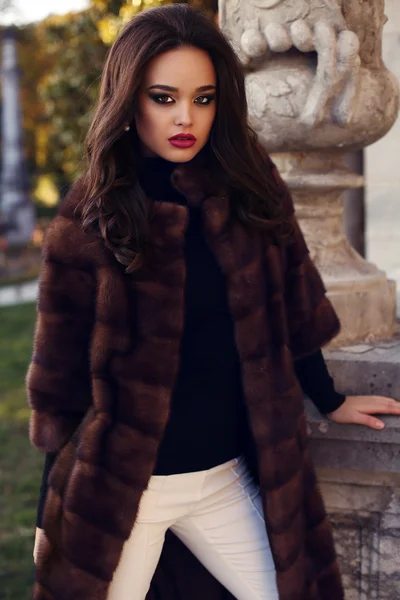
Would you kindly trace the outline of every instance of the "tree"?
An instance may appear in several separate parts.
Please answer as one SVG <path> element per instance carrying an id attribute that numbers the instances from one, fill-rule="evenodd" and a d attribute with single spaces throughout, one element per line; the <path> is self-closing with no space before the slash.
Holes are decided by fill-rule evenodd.
<path id="1" fill-rule="evenodd" d="M 29 25 L 18 30 L 17 45 L 17 50 L 20 69 L 22 74 L 21 83 L 21 94 L 25 152 L 28 164 L 29 171 L 33 174 L 39 164 L 43 163 L 36 146 L 36 138 L 40 138 L 42 125 L 46 122 L 44 115 L 44 106 L 39 96 L 38 87 L 40 81 L 42 77 L 52 67 L 52 62 L 41 39 L 39 38 L 36 25 Z"/>
<path id="2" fill-rule="evenodd" d="M 216 18 L 218 10 L 218 0 L 178 0 L 172 0 L 175 2 L 180 2 L 188 4 L 196 8 L 200 9 L 211 18 Z"/>
<path id="3" fill-rule="evenodd" d="M 138 12 L 156 6 L 167 4 L 172 0 L 91 0 L 91 6 L 83 11 L 59 16 L 54 14 L 37 24 L 32 24 L 21 29 L 20 50 L 23 85 L 22 96 L 28 163 L 31 173 L 38 177 L 50 177 L 58 190 L 75 180 L 83 170 L 82 155 L 83 142 L 91 117 L 98 91 L 100 77 L 106 54 L 124 24 Z M 217 0 L 189 0 L 189 4 L 200 7 L 211 16 L 215 14 Z M 51 189 L 50 182 L 41 183 L 40 190 Z"/>
<path id="4" fill-rule="evenodd" d="M 130 0 L 127 2 L 119 0 L 91 0 L 93 5 L 104 15 L 98 24 L 99 33 L 104 43 L 110 46 L 117 36 L 121 27 L 137 13 L 153 7 L 174 3 L 185 3 L 201 9 L 211 18 L 215 18 L 218 8 L 218 0 L 188 0 L 184 1 L 180 0 Z"/>
<path id="5" fill-rule="evenodd" d="M 25 27 L 21 33 L 20 50 L 23 85 L 22 93 L 25 134 L 28 162 L 31 172 L 38 176 L 51 174 L 58 189 L 72 181 L 80 174 L 82 154 L 82 144 L 90 118 L 90 111 L 96 98 L 99 80 L 107 48 L 99 36 L 97 26 L 99 15 L 96 10 L 87 10 L 79 13 L 70 13 L 66 15 L 49 17 L 42 22 Z"/>

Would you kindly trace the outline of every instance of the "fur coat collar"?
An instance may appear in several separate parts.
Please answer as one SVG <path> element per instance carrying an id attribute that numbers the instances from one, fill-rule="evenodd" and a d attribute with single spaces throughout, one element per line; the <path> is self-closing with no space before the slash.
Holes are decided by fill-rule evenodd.
<path id="1" fill-rule="evenodd" d="M 184 326 L 184 235 L 188 219 L 188 206 L 156 201 L 150 231 L 160 257 L 156 264 L 129 276 L 97 236 L 83 232 L 76 207 L 81 196 L 78 182 L 47 231 L 44 247 L 33 358 L 26 378 L 31 409 L 30 434 L 32 443 L 43 451 L 59 451 L 49 477 L 49 488 L 43 512 L 44 535 L 38 554 L 34 600 L 106 600 L 108 586 L 136 517 L 139 502 L 154 468 L 157 452 L 168 418 L 171 396 L 179 365 L 180 344 Z M 309 453 L 302 392 L 294 373 L 293 361 L 320 348 L 336 335 L 340 326 L 295 218 L 292 200 L 268 156 L 265 164 L 284 190 L 283 201 L 296 231 L 290 244 L 283 248 L 266 241 L 261 234 L 249 234 L 237 221 L 230 218 L 230 196 L 211 181 L 195 161 L 176 167 L 171 177 L 172 184 L 187 197 L 188 203 L 201 206 L 205 237 L 226 278 L 229 307 L 233 318 L 253 445 L 248 457 L 260 486 L 267 528 L 276 567 L 280 600 L 343 600 L 343 593 L 329 525 Z M 146 600 L 227 600 L 233 597 L 215 580 L 173 534 L 169 533 Z"/>

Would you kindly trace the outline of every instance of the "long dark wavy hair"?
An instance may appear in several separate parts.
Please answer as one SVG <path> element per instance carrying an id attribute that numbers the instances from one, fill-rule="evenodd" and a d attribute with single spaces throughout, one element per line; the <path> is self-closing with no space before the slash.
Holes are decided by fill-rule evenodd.
<path id="1" fill-rule="evenodd" d="M 232 204 L 237 217 L 245 226 L 263 229 L 276 239 L 283 235 L 285 221 L 282 215 L 280 199 L 282 192 L 278 184 L 267 172 L 257 141 L 257 136 L 248 123 L 247 105 L 243 69 L 230 44 L 216 24 L 199 11 L 185 4 L 173 4 L 150 9 L 135 16 L 124 28 L 109 51 L 103 71 L 99 95 L 94 114 L 85 142 L 87 169 L 83 178 L 84 184 L 81 206 L 84 230 L 97 230 L 119 262 L 126 266 L 126 272 L 131 273 L 141 266 L 151 245 L 149 237 L 149 224 L 151 205 L 139 183 L 137 170 L 140 156 L 139 140 L 134 121 L 138 95 L 148 62 L 164 52 L 184 46 L 196 47 L 207 52 L 212 60 L 217 76 L 216 116 L 206 145 L 203 150 L 207 153 L 210 168 L 218 179 L 227 186 L 235 200 Z M 132 127 L 128 135 L 124 130 L 127 123 Z"/>

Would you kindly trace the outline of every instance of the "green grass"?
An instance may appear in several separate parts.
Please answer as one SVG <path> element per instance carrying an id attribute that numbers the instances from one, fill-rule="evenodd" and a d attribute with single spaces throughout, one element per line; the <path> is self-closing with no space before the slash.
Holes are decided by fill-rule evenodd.
<path id="1" fill-rule="evenodd" d="M 25 375 L 31 357 L 35 310 L 34 303 L 12 307 L 0 308 L 0 600 L 28 600 L 31 596 L 34 569 L 32 556 L 37 505 L 41 474 L 44 457 L 30 445 L 28 434 L 29 409 L 27 406 L 25 388 Z"/>
<path id="2" fill-rule="evenodd" d="M 26 273 L 24 275 L 14 276 L 5 277 L 0 280 L 0 288 L 7 287 L 11 285 L 18 285 L 35 281 L 38 277 L 40 273 L 40 265 L 39 265 L 32 268 Z"/>

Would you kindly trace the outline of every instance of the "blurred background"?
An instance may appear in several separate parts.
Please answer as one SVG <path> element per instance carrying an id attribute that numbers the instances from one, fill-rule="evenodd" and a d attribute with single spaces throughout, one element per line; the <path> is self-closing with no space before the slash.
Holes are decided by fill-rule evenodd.
<path id="1" fill-rule="evenodd" d="M 102 65 L 108 49 L 122 26 L 137 12 L 170 2 L 159 0 L 14 0 L 0 0 L 0 57 L 1 81 L 0 104 L 0 141 L 1 163 L 0 186 L 0 600 L 26 600 L 30 597 L 33 574 L 32 556 L 37 501 L 44 457 L 31 447 L 28 438 L 28 416 L 24 379 L 31 354 L 41 245 L 45 229 L 71 184 L 82 172 L 82 145 L 97 93 Z M 400 214 L 398 206 L 400 175 L 398 165 L 400 130 L 400 121 L 385 138 L 364 151 L 348 157 L 351 168 L 365 175 L 366 187 L 345 200 L 346 230 L 355 248 L 400 283 Z M 400 80 L 400 16 L 393 0 L 387 0 L 389 21 L 385 31 L 384 59 L 390 69 Z M 187 3 L 199 7 L 217 21 L 218 0 L 192 0 Z"/>

